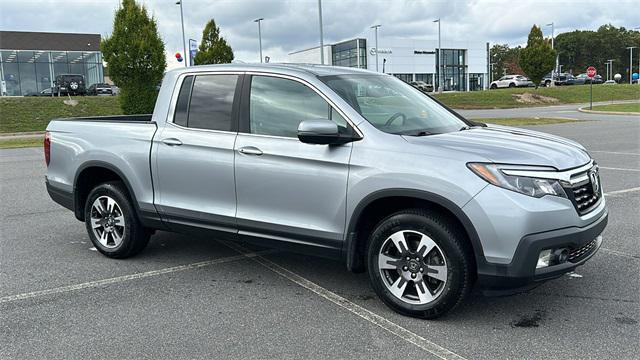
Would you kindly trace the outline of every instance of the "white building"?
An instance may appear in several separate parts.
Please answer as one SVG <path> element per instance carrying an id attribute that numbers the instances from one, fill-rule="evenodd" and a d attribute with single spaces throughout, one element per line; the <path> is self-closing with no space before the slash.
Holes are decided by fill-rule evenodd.
<path id="1" fill-rule="evenodd" d="M 373 35 L 368 38 L 357 38 L 329 45 L 324 46 L 325 63 L 337 66 L 358 67 L 376 71 L 376 51 L 378 71 L 391 74 L 407 82 L 416 81 L 422 81 L 433 85 L 437 89 L 439 85 L 437 71 L 439 65 L 437 40 L 419 40 L 399 38 L 379 37 L 377 52 L 375 46 L 375 40 Z M 488 43 L 482 43 L 467 41 L 442 41 L 442 74 L 444 90 L 468 91 L 486 89 L 488 82 Z M 294 52 L 289 54 L 288 61 L 298 63 L 320 63 L 320 54 L 319 47 Z"/>

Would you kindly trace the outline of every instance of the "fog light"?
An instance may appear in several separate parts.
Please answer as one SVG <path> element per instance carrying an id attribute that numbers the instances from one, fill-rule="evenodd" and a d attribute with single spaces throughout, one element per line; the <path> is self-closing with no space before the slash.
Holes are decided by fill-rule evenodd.
<path id="1" fill-rule="evenodd" d="M 562 248 L 560 249 L 556 249 L 553 253 L 553 254 L 552 258 L 556 260 L 552 263 L 555 264 L 560 264 L 565 263 L 568 259 L 569 252 L 567 248 Z"/>
<path id="2" fill-rule="evenodd" d="M 537 269 L 549 266 L 551 261 L 551 249 L 540 251 L 537 263 L 536 268 Z"/>

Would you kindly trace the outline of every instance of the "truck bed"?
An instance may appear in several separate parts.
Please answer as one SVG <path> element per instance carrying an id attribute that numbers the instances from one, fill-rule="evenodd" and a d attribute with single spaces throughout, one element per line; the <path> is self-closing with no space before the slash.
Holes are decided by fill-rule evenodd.
<path id="1" fill-rule="evenodd" d="M 135 115 L 119 115 L 101 116 L 81 117 L 63 118 L 55 119 L 52 121 L 78 121 L 101 122 L 152 122 L 152 114 L 137 114 Z"/>

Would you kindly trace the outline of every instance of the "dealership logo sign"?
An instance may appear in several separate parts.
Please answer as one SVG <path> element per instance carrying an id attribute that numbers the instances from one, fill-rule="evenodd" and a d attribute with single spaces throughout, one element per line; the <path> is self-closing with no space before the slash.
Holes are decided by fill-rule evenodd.
<path id="1" fill-rule="evenodd" d="M 378 54 L 392 54 L 392 50 L 390 49 L 388 49 L 378 48 L 377 51 Z M 376 49 L 377 48 L 374 47 L 370 48 L 370 53 L 371 55 L 375 55 L 376 53 Z"/>

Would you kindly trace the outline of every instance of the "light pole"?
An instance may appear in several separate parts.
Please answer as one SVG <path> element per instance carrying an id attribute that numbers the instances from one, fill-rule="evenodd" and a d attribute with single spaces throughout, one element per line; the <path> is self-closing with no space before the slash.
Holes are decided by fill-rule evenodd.
<path id="1" fill-rule="evenodd" d="M 260 63 L 264 62 L 263 61 L 262 51 L 261 32 L 261 21 L 265 20 L 263 19 L 265 18 L 258 18 L 253 21 L 258 23 L 259 41 L 259 49 Z"/>
<path id="2" fill-rule="evenodd" d="M 496 63 L 490 63 L 490 68 L 489 81 L 489 85 L 492 81 L 493 83 L 493 69 L 495 64 L 496 66 Z"/>
<path id="3" fill-rule="evenodd" d="M 625 48 L 629 50 L 630 50 L 630 56 L 629 79 L 629 83 L 632 84 L 632 78 L 633 70 L 632 72 L 633 62 L 633 49 L 638 48 L 633 46 L 632 46 L 630 47 Z"/>
<path id="4" fill-rule="evenodd" d="M 609 62 L 608 60 L 605 64 L 606 68 L 606 80 L 609 80 Z"/>
<path id="5" fill-rule="evenodd" d="M 441 93 L 443 88 L 442 83 L 441 68 L 443 67 L 442 60 L 441 36 L 441 23 L 440 18 L 437 19 L 432 22 L 437 22 L 438 24 L 438 63 L 439 65 L 437 70 L 438 72 L 438 92 Z"/>
<path id="6" fill-rule="evenodd" d="M 613 79 L 613 64 L 612 64 L 614 60 L 612 59 L 607 60 L 607 61 L 609 64 L 608 69 L 609 73 L 607 75 L 609 81 L 612 77 Z"/>
<path id="7" fill-rule="evenodd" d="M 375 46 L 376 72 L 378 72 L 379 71 L 378 66 L 378 28 L 382 25 L 379 24 L 371 26 L 371 29 L 374 29 L 375 33 Z"/>
<path id="8" fill-rule="evenodd" d="M 184 58 L 185 66 L 186 67 L 188 66 L 187 62 L 186 47 L 185 33 L 184 28 L 183 9 L 182 0 L 180 0 L 175 3 L 180 6 L 181 24 L 182 31 L 183 49 Z"/>
<path id="9" fill-rule="evenodd" d="M 545 25 L 551 27 L 551 45 L 553 50 L 554 48 L 554 22 L 552 22 L 548 24 Z M 553 84 L 555 83 L 554 78 L 554 76 L 557 71 L 558 63 L 557 58 L 556 56 L 554 69 L 552 72 L 552 80 L 551 84 Z"/>
<path id="10" fill-rule="evenodd" d="M 320 52 L 321 64 L 324 65 L 324 53 L 323 36 L 323 32 L 322 11 L 322 7 L 321 0 L 318 0 L 319 21 L 320 42 Z"/>

